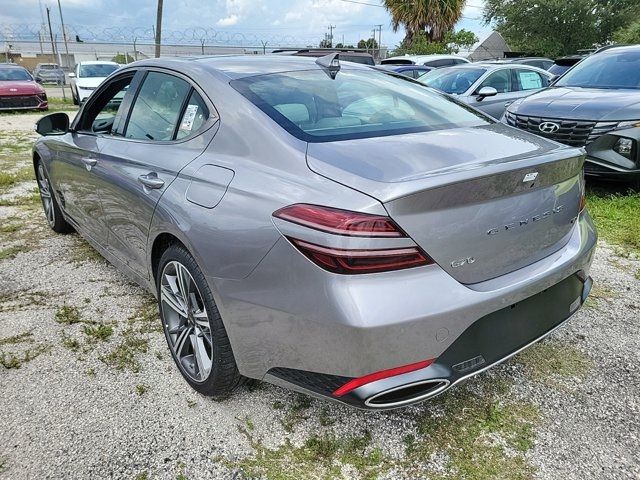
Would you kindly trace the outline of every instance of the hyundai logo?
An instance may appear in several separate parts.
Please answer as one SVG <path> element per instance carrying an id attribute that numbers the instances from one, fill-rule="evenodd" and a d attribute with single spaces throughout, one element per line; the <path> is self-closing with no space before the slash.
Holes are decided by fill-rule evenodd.
<path id="1" fill-rule="evenodd" d="M 541 132 L 549 134 L 552 134 L 556 132 L 560 129 L 560 125 L 556 123 L 552 122 L 543 122 L 538 127 Z"/>

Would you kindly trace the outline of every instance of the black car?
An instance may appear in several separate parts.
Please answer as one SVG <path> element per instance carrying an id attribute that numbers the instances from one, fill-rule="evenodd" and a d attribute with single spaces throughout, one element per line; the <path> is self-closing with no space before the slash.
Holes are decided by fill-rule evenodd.
<path id="1" fill-rule="evenodd" d="M 571 146 L 584 147 L 586 151 L 585 174 L 612 179 L 640 180 L 640 45 L 633 46 L 610 48 L 588 56 L 553 83 L 551 87 L 513 103 L 507 109 L 502 121 L 507 124 Z"/>
<path id="2" fill-rule="evenodd" d="M 562 57 L 555 60 L 555 61 L 547 70 L 551 73 L 559 77 L 569 70 L 572 67 L 583 59 L 587 55 L 572 55 L 570 56 Z"/>

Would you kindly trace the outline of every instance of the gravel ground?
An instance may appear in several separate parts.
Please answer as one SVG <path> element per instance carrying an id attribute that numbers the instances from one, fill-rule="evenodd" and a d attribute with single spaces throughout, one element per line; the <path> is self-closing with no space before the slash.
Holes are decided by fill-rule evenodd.
<path id="1" fill-rule="evenodd" d="M 0 197 L 0 281 L 0 478 L 241 478 L 259 476 L 269 478 L 451 478 L 640 479 L 640 314 L 640 261 L 617 254 L 615 249 L 600 243 L 592 271 L 596 287 L 588 305 L 545 342 L 431 402 L 391 412 L 369 413 L 315 400 L 263 383 L 250 384 L 225 401 L 215 402 L 190 390 L 173 364 L 160 329 L 152 297 L 117 272 L 76 235 L 58 236 L 49 231 L 28 186 L 22 183 Z M 32 114 L 0 117 L 0 130 L 30 131 L 34 122 Z M 28 157 L 17 155 L 18 161 L 28 165 Z"/>

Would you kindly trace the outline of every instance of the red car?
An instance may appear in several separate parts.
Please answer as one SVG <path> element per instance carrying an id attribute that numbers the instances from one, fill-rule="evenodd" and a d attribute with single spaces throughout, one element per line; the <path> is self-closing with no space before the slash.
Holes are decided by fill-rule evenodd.
<path id="1" fill-rule="evenodd" d="M 5 110 L 14 110 L 29 109 L 48 110 L 48 101 L 46 93 L 43 87 L 37 83 L 29 72 L 24 68 L 17 65 L 9 64 L 0 65 L 0 111 Z"/>

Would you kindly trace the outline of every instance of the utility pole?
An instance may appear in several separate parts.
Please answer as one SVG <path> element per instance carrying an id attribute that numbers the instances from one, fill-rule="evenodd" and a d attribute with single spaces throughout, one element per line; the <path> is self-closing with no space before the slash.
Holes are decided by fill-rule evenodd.
<path id="1" fill-rule="evenodd" d="M 55 63 L 55 56 L 56 56 L 54 40 L 52 32 L 50 17 L 50 11 L 49 7 L 46 7 L 46 12 L 49 31 L 52 49 L 52 56 L 54 60 L 53 60 Z"/>
<path id="2" fill-rule="evenodd" d="M 158 0 L 157 5 L 157 13 L 155 33 L 155 57 L 158 58 L 160 57 L 161 49 L 161 32 L 162 20 L 163 0 Z"/>
<path id="3" fill-rule="evenodd" d="M 263 55 L 266 55 L 266 46 L 268 43 L 268 41 L 265 41 L 261 40 L 261 41 L 263 48 Z"/>
<path id="4" fill-rule="evenodd" d="M 134 57 L 136 62 L 138 60 L 137 53 L 137 48 L 136 44 L 137 40 L 137 37 L 134 37 L 133 41 Z"/>
<path id="5" fill-rule="evenodd" d="M 374 42 L 376 42 L 377 42 L 378 46 L 378 58 L 380 58 L 381 38 L 382 23 L 377 25 L 374 25 L 373 36 Z M 376 32 L 379 32 L 379 38 L 377 41 L 376 38 Z M 374 44 L 374 57 L 375 55 L 375 43 Z"/>
<path id="6" fill-rule="evenodd" d="M 65 64 L 68 70 L 70 68 L 69 59 L 69 55 L 67 39 L 63 18 L 60 1 L 61 0 L 57 0 L 59 11 L 60 18 L 62 29 L 63 38 L 65 47 L 66 59 Z"/>
<path id="7" fill-rule="evenodd" d="M 329 48 L 332 48 L 333 46 L 333 31 L 336 27 L 332 25 L 329 25 L 328 27 L 329 33 L 330 31 L 328 39 L 329 41 Z"/>

